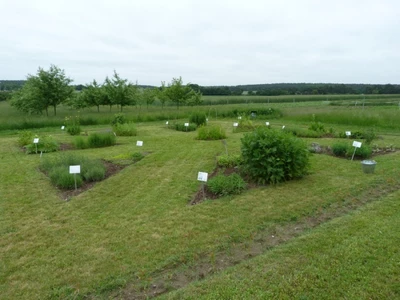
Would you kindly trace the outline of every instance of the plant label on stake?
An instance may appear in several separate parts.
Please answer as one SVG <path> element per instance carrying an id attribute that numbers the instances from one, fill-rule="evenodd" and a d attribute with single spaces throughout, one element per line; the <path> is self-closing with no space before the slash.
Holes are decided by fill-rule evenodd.
<path id="1" fill-rule="evenodd" d="M 356 150 L 361 147 L 362 143 L 357 141 L 354 141 L 353 143 L 353 147 L 355 148 L 352 156 L 352 160 L 353 160 Z"/>
<path id="2" fill-rule="evenodd" d="M 285 129 L 285 125 L 284 126 L 283 124 L 282 129 Z"/>
<path id="3" fill-rule="evenodd" d="M 37 145 L 39 142 L 39 138 L 34 138 L 33 143 L 35 144 L 36 150 L 36 155 L 37 153 Z"/>
<path id="4" fill-rule="evenodd" d="M 234 124 L 233 122 L 233 127 L 238 127 L 238 123 L 236 121 Z"/>
<path id="5" fill-rule="evenodd" d="M 186 132 L 189 125 L 189 123 L 184 123 L 185 128 L 186 126 Z"/>
<path id="6" fill-rule="evenodd" d="M 136 146 L 143 146 L 143 141 L 137 141 Z"/>
<path id="7" fill-rule="evenodd" d="M 347 137 L 350 137 L 351 135 L 351 131 L 346 131 L 345 133 Z"/>
<path id="8" fill-rule="evenodd" d="M 76 175 L 76 174 L 80 174 L 80 165 L 73 165 L 69 166 L 69 172 L 70 174 L 74 174 L 75 188 L 75 190 L 77 190 Z"/>
<path id="9" fill-rule="evenodd" d="M 65 126 L 61 126 L 61 130 L 64 130 L 65 128 Z"/>
<path id="10" fill-rule="evenodd" d="M 203 198 L 205 198 L 204 183 L 205 182 L 207 182 L 208 177 L 208 173 L 206 172 L 198 172 L 198 176 L 197 180 L 202 182 L 202 186 Z"/>
<path id="11" fill-rule="evenodd" d="M 168 127 L 169 121 L 166 121 L 165 125 L 166 124 Z"/>
<path id="12" fill-rule="evenodd" d="M 266 126 L 269 126 L 271 124 L 268 122 L 266 122 Z"/>

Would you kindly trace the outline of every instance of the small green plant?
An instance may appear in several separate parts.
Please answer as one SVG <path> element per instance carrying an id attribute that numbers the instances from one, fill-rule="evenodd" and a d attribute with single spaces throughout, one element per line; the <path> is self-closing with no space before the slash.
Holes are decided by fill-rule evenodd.
<path id="1" fill-rule="evenodd" d="M 87 140 L 89 148 L 95 148 L 112 146 L 116 144 L 116 138 L 114 134 L 112 133 L 94 133 L 90 135 L 89 134 L 88 140 Z"/>
<path id="2" fill-rule="evenodd" d="M 31 144 L 34 138 L 34 134 L 30 131 L 25 130 L 18 133 L 18 145 L 22 147 L 27 145 Z"/>
<path id="3" fill-rule="evenodd" d="M 175 123 L 173 126 L 174 129 L 178 131 L 188 132 L 193 131 L 195 131 L 197 128 L 197 126 L 198 125 L 189 123 L 189 126 L 185 126 L 185 124 L 181 123 Z"/>
<path id="4" fill-rule="evenodd" d="M 244 180 L 238 174 L 234 173 L 228 176 L 221 174 L 211 178 L 207 183 L 207 188 L 213 193 L 220 196 L 224 196 L 234 194 L 240 194 L 244 190 L 245 190 L 247 186 Z"/>
<path id="5" fill-rule="evenodd" d="M 111 126 L 112 124 L 113 126 L 117 124 L 123 124 L 127 123 L 127 118 L 126 120 L 125 114 L 121 113 L 116 113 L 118 114 L 114 114 L 114 116 L 111 122 Z"/>
<path id="6" fill-rule="evenodd" d="M 369 129 L 365 131 L 364 130 L 363 138 L 365 139 L 365 143 L 368 145 L 370 145 L 374 139 L 375 140 L 377 137 L 377 136 L 374 130 L 373 129 Z"/>
<path id="7" fill-rule="evenodd" d="M 241 140 L 242 144 L 241 146 L 243 161 L 243 168 L 246 173 L 255 180 L 261 183 L 270 183 L 274 184 L 288 180 L 304 176 L 307 172 L 309 165 L 309 152 L 306 143 L 300 139 L 295 137 L 290 133 L 279 130 L 270 129 L 263 127 L 259 127 L 254 131 L 245 135 Z"/>
<path id="8" fill-rule="evenodd" d="M 33 138 L 29 145 L 24 146 L 27 154 L 38 153 L 45 153 L 54 152 L 58 150 L 59 150 L 59 145 L 57 141 L 50 135 L 46 135 L 48 136 L 37 136 L 35 137 L 39 138 L 39 142 L 36 144 L 33 143 Z"/>
<path id="9" fill-rule="evenodd" d="M 65 117 L 65 120 L 64 125 L 65 123 L 67 133 L 71 135 L 79 135 L 81 132 L 80 121 L 80 117 L 78 116 L 68 116 L 70 117 Z"/>
<path id="10" fill-rule="evenodd" d="M 80 125 L 71 125 L 66 127 L 67 131 L 70 135 L 79 135 L 81 133 L 81 129 Z"/>
<path id="11" fill-rule="evenodd" d="M 226 137 L 226 133 L 224 129 L 219 125 L 215 125 L 211 126 L 201 126 L 198 131 L 198 134 L 197 139 L 202 140 L 214 140 L 225 139 Z"/>
<path id="12" fill-rule="evenodd" d="M 350 147 L 349 147 L 348 143 L 344 142 L 337 142 L 339 143 L 334 143 L 332 146 L 332 151 L 335 156 L 341 157 L 345 157 L 347 152 Z"/>
<path id="13" fill-rule="evenodd" d="M 133 162 L 137 162 L 144 158 L 144 155 L 143 154 L 139 152 L 136 152 L 132 154 L 132 158 Z"/>
<path id="14" fill-rule="evenodd" d="M 81 136 L 76 136 L 78 137 L 75 137 L 74 141 L 74 145 L 76 149 L 85 149 L 89 148 L 89 146 L 86 139 L 87 139 L 85 136 L 85 138 Z"/>
<path id="15" fill-rule="evenodd" d="M 224 167 L 228 168 L 231 167 L 235 167 L 241 165 L 242 161 L 242 159 L 241 155 L 237 154 L 235 155 L 222 155 L 217 157 L 217 165 L 220 167 Z"/>
<path id="16" fill-rule="evenodd" d="M 371 157 L 372 153 L 372 149 L 369 145 L 363 144 L 362 145 L 360 148 L 357 148 L 355 153 L 354 157 L 362 159 L 365 159 Z M 353 155 L 354 151 L 354 147 L 349 147 L 347 150 L 346 155 L 347 157 L 351 157 Z"/>
<path id="17" fill-rule="evenodd" d="M 207 121 L 206 114 L 201 112 L 195 112 L 191 114 L 189 119 L 189 123 L 193 123 L 197 125 L 198 126 L 206 125 Z"/>
<path id="18" fill-rule="evenodd" d="M 137 134 L 137 129 L 134 123 L 126 123 L 120 124 L 122 123 L 118 123 L 114 125 L 113 126 L 113 130 L 116 134 L 118 136 L 136 136 Z"/>

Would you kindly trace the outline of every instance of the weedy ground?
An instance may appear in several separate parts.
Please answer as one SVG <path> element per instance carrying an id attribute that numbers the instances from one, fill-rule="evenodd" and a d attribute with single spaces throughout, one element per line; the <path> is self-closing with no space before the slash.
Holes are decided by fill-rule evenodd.
<path id="1" fill-rule="evenodd" d="M 26 155 L 17 145 L 17 130 L 4 130 L 0 135 L 0 298 L 11 299 L 145 298 L 162 294 L 166 298 L 203 298 L 207 299 L 238 298 L 258 299 L 269 298 L 399 298 L 399 220 L 400 152 L 375 157 L 377 166 L 374 174 L 363 174 L 360 162 L 316 154 L 312 155 L 310 174 L 301 179 L 274 186 L 263 186 L 236 196 L 205 201 L 198 205 L 188 205 L 200 184 L 197 180 L 197 171 L 212 172 L 215 167 L 215 156 L 226 152 L 221 141 L 196 141 L 196 132 L 180 132 L 168 129 L 164 121 L 137 123 L 138 137 L 118 137 L 116 146 L 96 149 L 68 150 L 90 157 L 114 161 L 138 151 L 136 140 L 144 141 L 140 151 L 148 153 L 143 159 L 104 181 L 95 184 L 93 188 L 67 201 L 60 200 L 59 192 L 39 169 L 40 155 Z M 280 106 L 285 113 L 284 118 L 271 121 L 272 127 L 279 128 L 284 124 L 307 126 L 307 118 L 298 118 L 300 106 L 307 116 L 320 110 L 320 106 L 304 103 L 293 108 L 287 104 Z M 240 138 L 246 133 L 233 133 L 233 119 L 212 119 L 210 123 L 223 125 L 227 133 L 227 148 L 230 153 L 240 153 Z M 396 128 L 375 126 L 380 138 L 375 142 L 382 146 L 393 144 L 400 148 L 400 138 Z M 70 143 L 74 140 L 57 126 L 39 129 L 63 143 Z M 337 130 L 357 130 L 367 126 L 333 121 L 329 124 Z M 106 130 L 106 125 L 83 127 L 88 133 Z M 331 145 L 334 139 L 306 139 L 325 145 Z M 380 108 L 368 108 L 369 113 L 379 115 Z M 399 111 L 392 110 L 389 115 L 400 118 Z M 324 113 L 329 113 L 329 106 L 323 106 Z M 336 107 L 331 114 L 340 114 Z M 261 125 L 265 120 L 256 120 Z M 52 156 L 60 153 L 45 154 Z"/>

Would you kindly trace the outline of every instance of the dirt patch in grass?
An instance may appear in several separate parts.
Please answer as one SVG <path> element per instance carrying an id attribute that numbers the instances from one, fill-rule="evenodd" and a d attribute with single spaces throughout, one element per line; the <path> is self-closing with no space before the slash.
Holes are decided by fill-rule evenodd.
<path id="1" fill-rule="evenodd" d="M 147 274 L 131 280 L 125 287 L 117 290 L 108 295 L 110 298 L 127 299 L 149 299 L 169 292 L 184 287 L 194 281 L 201 280 L 211 275 L 226 269 L 256 256 L 260 255 L 277 246 L 285 243 L 290 240 L 319 225 L 335 218 L 342 216 L 364 205 L 369 202 L 375 201 L 399 189 L 400 180 L 395 181 L 377 186 L 371 187 L 365 190 L 361 193 L 349 195 L 339 203 L 335 203 L 330 206 L 317 209 L 313 214 L 292 222 L 288 221 L 267 230 L 263 230 L 255 232 L 252 239 L 230 244 L 224 249 L 217 252 L 202 254 L 190 261 L 178 261 L 151 274 Z M 95 296 L 87 295 L 90 300 Z"/>
<path id="2" fill-rule="evenodd" d="M 60 190 L 59 194 L 62 200 L 68 201 L 73 197 L 78 195 L 86 191 L 94 186 L 98 181 L 96 182 L 83 182 L 82 186 L 80 187 L 76 190 Z M 108 161 L 102 160 L 103 165 L 105 166 L 106 170 L 105 176 L 103 180 L 108 179 L 106 178 L 110 177 L 119 172 L 123 169 L 129 165 L 121 165 L 113 163 Z"/>

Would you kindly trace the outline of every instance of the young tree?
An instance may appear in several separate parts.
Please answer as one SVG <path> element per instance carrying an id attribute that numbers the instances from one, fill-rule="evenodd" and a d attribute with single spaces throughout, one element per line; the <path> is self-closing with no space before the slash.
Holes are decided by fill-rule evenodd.
<path id="1" fill-rule="evenodd" d="M 180 77 L 178 78 L 173 78 L 172 82 L 171 82 L 165 90 L 165 93 L 168 98 L 177 105 L 177 110 L 182 105 L 186 104 L 187 103 L 190 96 L 190 92 L 193 90 L 188 86 L 183 85 L 182 78 Z"/>
<path id="2" fill-rule="evenodd" d="M 120 77 L 116 71 L 114 71 L 114 75 L 112 79 L 106 78 L 105 83 L 105 90 L 107 94 L 109 103 L 111 109 L 112 104 L 120 105 L 120 109 L 122 113 L 122 111 L 124 106 L 130 105 L 134 105 L 135 101 L 136 87 L 133 85 L 128 83 L 128 80 L 120 78 Z"/>
<path id="3" fill-rule="evenodd" d="M 166 88 L 165 83 L 163 80 L 161 83 L 162 84 L 160 88 L 156 90 L 156 97 L 160 102 L 162 106 L 162 110 L 164 107 L 166 102 L 171 100 L 170 99 L 166 93 L 167 86 Z"/>
<path id="4" fill-rule="evenodd" d="M 149 106 L 155 102 L 156 96 L 156 90 L 151 88 L 146 88 L 148 89 L 143 89 L 143 97 L 147 107 L 148 110 Z"/>
<path id="5" fill-rule="evenodd" d="M 102 103 L 104 97 L 102 96 L 103 90 L 100 85 L 95 81 L 97 80 L 93 80 L 90 84 L 86 85 L 86 89 L 84 89 L 81 93 L 83 101 L 86 103 L 87 107 L 97 106 L 97 110 L 99 113 L 99 108 Z"/>
<path id="6" fill-rule="evenodd" d="M 71 96 L 75 89 L 70 84 L 73 80 L 65 76 L 65 71 L 52 64 L 49 70 L 47 71 L 41 68 L 39 68 L 36 76 L 28 75 L 27 80 L 20 92 L 16 94 L 12 102 L 15 107 L 22 111 L 32 113 L 32 112 L 41 113 L 44 109 L 48 116 L 48 108 L 52 106 L 54 109 L 54 115 L 56 115 L 56 107 L 67 100 Z"/>

